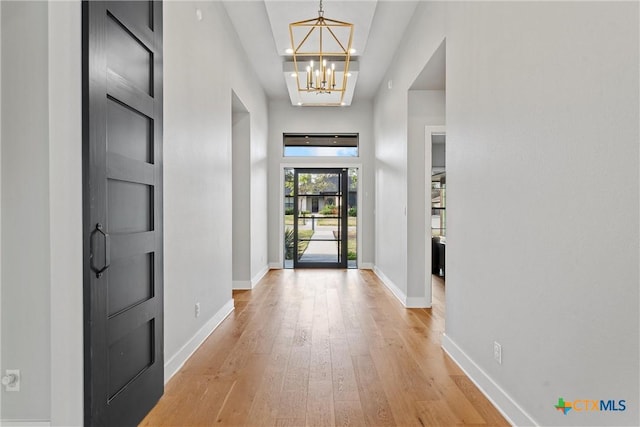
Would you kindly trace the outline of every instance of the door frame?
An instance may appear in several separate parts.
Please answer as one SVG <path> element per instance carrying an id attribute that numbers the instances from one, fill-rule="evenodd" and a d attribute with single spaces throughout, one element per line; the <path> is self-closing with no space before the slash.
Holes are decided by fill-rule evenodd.
<path id="1" fill-rule="evenodd" d="M 432 307 L 432 245 L 431 222 L 431 194 L 432 164 L 432 137 L 435 135 L 446 135 L 446 126 L 425 126 L 425 231 L 425 270 L 425 299 L 428 307 Z"/>
<path id="2" fill-rule="evenodd" d="M 361 230 L 363 229 L 361 209 L 362 203 L 362 177 L 364 174 L 362 162 L 327 162 L 323 159 L 317 162 L 313 162 L 306 159 L 303 161 L 298 158 L 291 158 L 290 162 L 285 160 L 279 164 L 278 209 L 278 254 L 277 263 L 270 266 L 271 268 L 280 269 L 284 268 L 284 220 L 284 184 L 285 180 L 284 171 L 285 168 L 303 169 L 344 168 L 358 168 L 358 173 L 357 200 L 358 206 L 356 218 L 357 218 L 357 268 L 361 270 L 362 262 L 361 258 L 362 248 L 362 234 Z"/>

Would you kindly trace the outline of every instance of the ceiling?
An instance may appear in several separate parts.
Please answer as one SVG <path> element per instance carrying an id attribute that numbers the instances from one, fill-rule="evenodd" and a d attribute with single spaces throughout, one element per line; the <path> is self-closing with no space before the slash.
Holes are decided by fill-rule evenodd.
<path id="1" fill-rule="evenodd" d="M 263 88 L 270 99 L 288 100 L 294 105 L 327 105 L 326 96 L 313 94 L 302 100 L 297 90 L 296 78 L 291 77 L 292 71 L 291 55 L 286 53 L 286 49 L 291 47 L 289 32 L 289 23 L 318 17 L 319 2 L 315 0 L 252 0 L 246 1 L 228 0 L 223 2 L 225 8 Z M 354 23 L 354 38 L 352 46 L 356 50 L 352 57 L 353 64 L 349 66 L 352 74 L 344 101 L 347 106 L 358 100 L 373 100 L 419 0 L 410 1 L 394 0 L 323 0 L 324 17 Z"/>

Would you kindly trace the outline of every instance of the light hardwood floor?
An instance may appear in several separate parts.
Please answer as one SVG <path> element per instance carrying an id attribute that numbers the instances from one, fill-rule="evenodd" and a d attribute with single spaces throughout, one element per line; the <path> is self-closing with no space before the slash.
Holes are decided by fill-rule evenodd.
<path id="1" fill-rule="evenodd" d="M 235 310 L 211 335 L 166 386 L 165 395 L 140 425 L 147 426 L 188 426 L 192 425 L 241 426 L 398 426 L 509 425 L 504 419 L 439 346 L 444 328 L 444 287 L 441 281 L 434 279 L 434 307 L 430 309 L 405 309 L 369 270 L 272 270 L 254 290 L 234 292 Z"/>

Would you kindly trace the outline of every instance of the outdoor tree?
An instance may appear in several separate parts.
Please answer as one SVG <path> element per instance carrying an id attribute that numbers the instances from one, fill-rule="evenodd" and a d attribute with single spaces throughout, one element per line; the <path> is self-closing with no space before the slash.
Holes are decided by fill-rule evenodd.
<path id="1" fill-rule="evenodd" d="M 338 181 L 338 175 L 321 173 L 321 174 L 303 173 L 298 175 L 298 195 L 312 195 L 321 194 L 327 192 L 336 192 L 339 190 Z M 294 187 L 295 183 L 294 178 L 294 169 L 290 168 L 285 170 L 285 195 L 289 196 L 294 194 Z"/>
<path id="2" fill-rule="evenodd" d="M 354 168 L 349 168 L 348 172 L 349 176 L 349 191 L 357 191 L 358 181 L 358 169 Z"/>

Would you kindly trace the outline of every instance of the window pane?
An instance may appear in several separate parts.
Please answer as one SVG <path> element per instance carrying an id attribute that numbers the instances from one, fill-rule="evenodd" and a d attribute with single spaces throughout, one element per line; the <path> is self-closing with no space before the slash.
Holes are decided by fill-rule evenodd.
<path id="1" fill-rule="evenodd" d="M 358 134 L 285 134 L 283 140 L 283 155 L 286 157 L 358 157 Z"/>
<path id="2" fill-rule="evenodd" d="M 284 157 L 317 157 L 322 156 L 345 157 L 358 157 L 358 147 L 319 147 L 284 147 Z"/>

